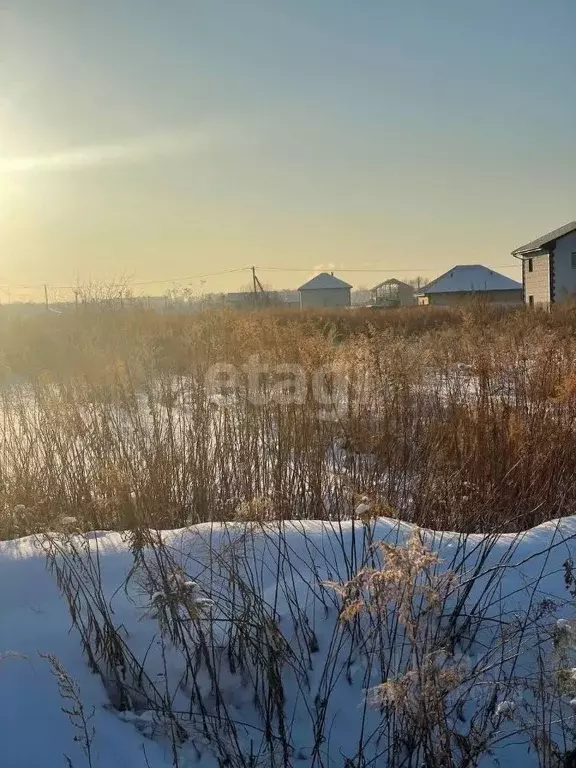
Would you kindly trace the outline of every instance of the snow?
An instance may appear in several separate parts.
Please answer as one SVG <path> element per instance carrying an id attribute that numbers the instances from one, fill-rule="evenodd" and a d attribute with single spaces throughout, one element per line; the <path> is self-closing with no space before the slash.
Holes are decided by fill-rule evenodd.
<path id="1" fill-rule="evenodd" d="M 332 274 L 322 272 L 312 278 L 303 285 L 299 287 L 298 291 L 307 290 L 318 290 L 341 289 L 350 289 L 351 285 Z"/>
<path id="2" fill-rule="evenodd" d="M 496 712 L 499 715 L 507 716 L 507 717 L 511 716 L 515 709 L 515 701 L 508 701 L 506 700 L 501 702 L 497 705 Z"/>
<path id="3" fill-rule="evenodd" d="M 366 670 L 358 653 L 345 675 L 339 665 L 324 720 L 326 729 L 322 762 L 312 760 L 314 708 L 330 688 L 323 675 L 338 634 L 338 598 L 324 584 L 349 579 L 369 554 L 372 539 L 403 544 L 413 532 L 410 525 L 383 518 L 373 522 L 291 522 L 259 528 L 237 524 L 205 524 L 161 534 L 163 543 L 183 567 L 173 586 L 189 596 L 214 618 L 202 618 L 204 628 L 211 627 L 216 647 L 224 647 L 234 618 L 228 598 L 232 565 L 250 575 L 262 601 L 277 618 L 279 628 L 290 649 L 306 667 L 307 686 L 299 685 L 294 674 L 285 673 L 286 707 L 293 737 L 295 765 L 342 766 L 342 755 L 354 755 L 362 722 L 366 730 L 377 727 L 381 715 L 378 710 L 364 710 Z M 90 670 L 66 602 L 46 561 L 47 538 L 31 537 L 0 543 L 0 764 L 12 768 L 62 768 L 68 757 L 74 768 L 142 768 L 165 768 L 177 764 L 156 713 L 144 708 L 122 711 L 115 710 L 100 677 Z M 576 516 L 544 524 L 523 534 L 461 536 L 450 532 L 421 532 L 423 543 L 442 558 L 442 566 L 476 578 L 466 601 L 473 607 L 485 600 L 488 621 L 502 615 L 520 617 L 539 600 L 555 601 L 556 616 L 543 616 L 542 625 L 549 637 L 572 626 L 572 602 L 563 579 L 563 564 L 572 553 L 576 534 Z M 134 564 L 129 536 L 120 533 L 96 532 L 68 540 L 95 561 L 111 616 L 133 654 L 142 661 L 151 680 L 161 679 L 177 708 L 186 707 L 186 686 L 182 681 L 181 655 L 168 642 L 166 659 L 162 656 L 158 622 L 150 608 L 170 598 L 160 591 L 146 595 L 134 580 L 126 581 Z M 498 746 L 479 765 L 538 765 L 538 758 L 512 725 L 527 705 L 524 692 L 516 690 L 499 690 L 495 714 L 501 718 Z M 259 714 L 255 709 L 252 693 L 221 659 L 220 694 L 239 725 L 238 736 L 247 755 L 258 733 Z M 89 761 L 75 723 L 61 709 L 71 704 L 61 698 L 57 681 L 44 655 L 54 655 L 77 684 L 93 737 Z M 212 746 L 198 736 L 178 747 L 178 766 L 216 768 L 219 764 Z M 533 649 L 528 642 L 516 660 L 517 670 L 528 679 L 537 669 Z M 310 656 L 302 650 L 302 628 L 293 623 L 295 612 L 308 623 Z M 488 555 L 480 573 L 473 571 L 484 544 Z M 570 717 L 574 718 L 574 692 L 564 701 Z M 213 701 L 205 678 L 199 677 L 209 706 Z M 480 658 L 484 649 L 467 648 L 469 658 Z M 491 590 L 494 572 L 502 573 L 497 589 Z M 65 553 L 70 548 L 65 539 L 55 540 Z M 361 500 L 362 512 L 370 512 L 366 501 Z M 259 616 L 255 603 L 249 615 Z M 371 677 L 371 686 L 385 681 Z"/>

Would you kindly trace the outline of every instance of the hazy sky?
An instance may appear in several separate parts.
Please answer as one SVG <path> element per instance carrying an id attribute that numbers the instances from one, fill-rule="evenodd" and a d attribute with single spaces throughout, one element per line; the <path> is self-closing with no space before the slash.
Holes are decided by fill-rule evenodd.
<path id="1" fill-rule="evenodd" d="M 516 275 L 511 249 L 576 217 L 576 1 L 570 0 L 88 0 L 0 0 L 0 288 L 14 296 L 32 293 L 26 286 L 46 282 L 55 285 L 128 276 L 139 282 L 166 280 L 250 266 L 312 270 L 316 267 L 413 270 L 432 277 L 456 263 L 482 262 Z M 261 280 L 279 287 L 297 287 L 308 272 L 261 271 Z M 207 278 L 203 290 L 235 289 L 248 281 L 247 273 Z M 341 272 L 353 285 L 370 285 L 386 274 Z M 156 283 L 145 290 L 161 294 L 170 284 Z"/>

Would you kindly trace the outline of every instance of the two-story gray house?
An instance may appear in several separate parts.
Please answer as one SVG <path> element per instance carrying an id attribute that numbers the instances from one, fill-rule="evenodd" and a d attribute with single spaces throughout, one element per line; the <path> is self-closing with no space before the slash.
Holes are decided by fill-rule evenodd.
<path id="1" fill-rule="evenodd" d="M 531 306 L 536 305 L 547 306 L 576 296 L 576 220 L 514 250 L 512 255 L 522 260 L 522 279 L 524 302 Z"/>

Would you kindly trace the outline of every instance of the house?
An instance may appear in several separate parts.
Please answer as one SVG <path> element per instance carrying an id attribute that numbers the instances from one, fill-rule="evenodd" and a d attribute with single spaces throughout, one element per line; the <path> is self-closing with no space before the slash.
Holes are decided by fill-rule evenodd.
<path id="1" fill-rule="evenodd" d="M 415 292 L 413 286 L 393 278 L 380 283 L 371 289 L 371 302 L 373 306 L 392 307 L 399 307 L 410 306 L 415 303 Z"/>
<path id="2" fill-rule="evenodd" d="M 566 299 L 576 294 L 576 222 L 575 220 L 512 251 L 512 255 L 522 260 L 522 279 L 524 300 L 526 304 L 547 306 Z"/>
<path id="3" fill-rule="evenodd" d="M 504 305 L 522 304 L 522 285 L 508 277 L 494 271 L 483 265 L 458 265 L 421 288 L 418 294 L 418 303 L 445 306 L 456 306 L 468 302 L 474 298 L 481 298 L 487 301 Z"/>
<path id="4" fill-rule="evenodd" d="M 300 297 L 300 307 L 346 307 L 351 305 L 351 290 L 352 286 L 330 273 L 323 272 L 317 275 L 303 285 L 298 289 Z"/>

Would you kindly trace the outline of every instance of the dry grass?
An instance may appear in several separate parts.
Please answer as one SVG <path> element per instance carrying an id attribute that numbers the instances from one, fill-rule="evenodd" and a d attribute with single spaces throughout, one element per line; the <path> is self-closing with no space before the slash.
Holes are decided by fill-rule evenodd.
<path id="1" fill-rule="evenodd" d="M 541 599 L 540 578 L 529 583 L 529 609 L 510 613 L 502 602 L 503 578 L 520 538 L 512 536 L 494 563 L 495 534 L 475 543 L 463 535 L 443 564 L 418 531 L 403 544 L 375 541 L 374 515 L 385 514 L 443 531 L 515 531 L 576 511 L 576 312 L 507 312 L 479 305 L 463 311 L 428 308 L 380 312 L 218 312 L 173 316 L 87 307 L 75 314 L 22 321 L 0 316 L 0 539 L 38 531 L 66 531 L 45 537 L 48 563 L 66 600 L 90 668 L 101 676 L 113 708 L 147 736 L 171 745 L 174 766 L 182 765 L 182 749 L 216 755 L 221 766 L 292 766 L 295 760 L 320 768 L 331 765 L 326 746 L 340 678 L 367 691 L 360 705 L 363 723 L 355 750 L 341 761 L 350 768 L 378 765 L 476 766 L 510 731 L 525 740 L 543 766 L 571 764 L 573 733 L 561 674 L 554 677 L 551 644 L 556 643 L 560 673 L 566 673 L 559 634 L 550 634 L 556 605 Z M 152 676 L 147 653 L 138 655 L 103 589 L 99 554 L 90 537 L 68 533 L 110 528 L 124 530 L 134 563 L 122 591 L 146 594 L 150 618 L 157 622 L 161 659 L 172 653 L 182 668 L 187 710 L 177 710 L 166 678 Z M 311 620 L 296 585 L 302 577 L 282 519 L 339 519 L 356 516 L 350 540 L 334 525 L 338 567 L 307 543 L 313 557 L 308 586 L 320 613 Z M 235 546 L 206 550 L 207 563 L 165 546 L 157 530 L 209 520 L 241 521 Z M 206 383 L 212 366 L 225 363 L 241 369 L 254 355 L 272 368 L 260 381 L 258 405 L 244 375 L 232 385 L 232 406 L 212 401 Z M 76 687 L 56 661 L 52 663 L 89 762 L 93 731 Z M 279 365 L 301 365 L 309 385 L 302 403 L 283 404 L 272 395 Z M 323 365 L 346 377 L 346 400 L 338 396 L 320 408 L 310 384 Z M 300 751 L 287 696 L 290 688 L 294 706 L 308 713 L 313 741 Z M 265 601 L 261 541 L 279 581 L 272 605 Z M 242 683 L 252 704 L 238 715 L 227 696 Z M 530 677 L 515 667 L 529 647 L 539 662 Z M 291 641 L 278 626 L 275 601 L 286 603 Z M 215 641 L 211 604 L 225 620 L 226 634 Z M 319 641 L 316 629 L 332 615 L 334 629 Z M 206 576 L 201 590 L 182 562 Z M 511 710 L 508 699 L 520 690 L 523 706 Z M 377 728 L 366 726 L 377 710 Z M 315 577 L 329 572 L 332 584 Z"/>
<path id="2" fill-rule="evenodd" d="M 507 600 L 506 571 L 517 557 L 518 537 L 510 537 L 502 548 L 494 537 L 472 540 L 465 536 L 444 549 L 444 534 L 435 535 L 434 546 L 443 550 L 444 562 L 417 529 L 407 540 L 390 531 L 387 541 L 376 540 L 374 520 L 353 525 L 350 536 L 335 524 L 330 530 L 333 546 L 323 549 L 304 529 L 295 528 L 313 562 L 303 562 L 290 525 L 255 524 L 225 528 L 219 546 L 203 546 L 201 535 L 194 546 L 165 545 L 159 533 L 141 529 L 126 536 L 134 559 L 125 583 L 113 585 L 114 594 L 127 594 L 131 605 L 143 602 L 152 609 L 145 616 L 157 620 L 156 659 L 146 644 L 137 649 L 121 613 L 115 610 L 101 577 L 107 566 L 89 537 L 53 535 L 44 540 L 49 566 L 58 583 L 92 671 L 100 676 L 113 709 L 148 737 L 170 746 L 174 767 L 189 765 L 184 756 L 218 756 L 220 766 L 287 768 L 300 764 L 318 768 L 331 768 L 338 735 L 332 732 L 332 720 L 343 707 L 343 690 L 358 730 L 337 764 L 351 768 L 419 766 L 473 768 L 488 760 L 505 740 L 524 744 L 532 764 L 548 768 L 570 764 L 573 741 L 572 710 L 554 670 L 551 630 L 559 605 L 542 598 L 542 574 L 525 585 L 526 610 Z M 92 735 L 76 690 L 72 718 L 82 737 Z M 160 659 L 167 669 L 168 661 L 175 678 L 156 674 Z M 268 571 L 279 576 L 274 590 L 266 589 Z M 336 581 L 322 581 L 321 573 L 331 573 Z M 60 668 L 59 677 L 70 681 Z"/>
<path id="3" fill-rule="evenodd" d="M 366 494 L 390 513 L 429 528 L 474 531 L 516 530 L 576 511 L 576 313 L 571 308 L 551 313 L 500 310 L 476 305 L 464 311 L 428 308 L 382 311 L 301 312 L 281 310 L 257 312 L 207 311 L 197 315 L 166 316 L 144 311 L 102 311 L 89 306 L 74 314 L 23 320 L 0 315 L 0 538 L 59 528 L 169 528 L 202 521 L 241 518 L 342 518 L 350 515 L 358 495 Z M 299 364 L 309 380 L 326 364 L 347 377 L 347 400 L 319 408 L 310 387 L 303 404 L 281 404 L 269 396 L 275 374 L 261 378 L 262 404 L 254 405 L 245 376 L 236 381 L 233 408 L 215 406 L 205 385 L 211 365 L 226 363 L 240 368 L 255 356 L 269 365 Z"/>

